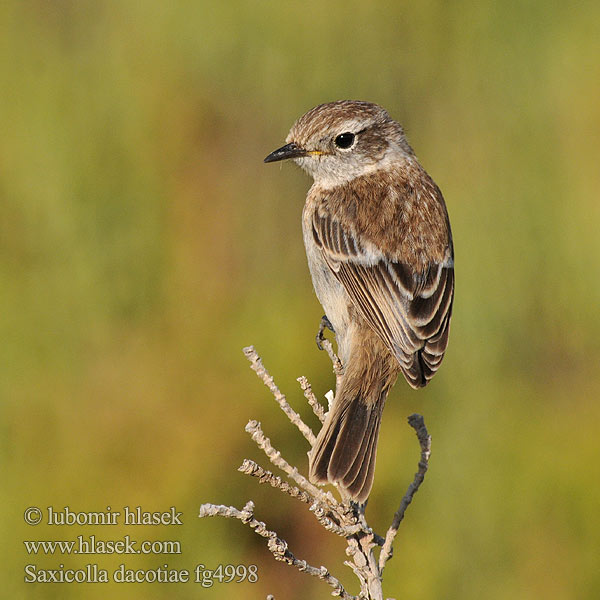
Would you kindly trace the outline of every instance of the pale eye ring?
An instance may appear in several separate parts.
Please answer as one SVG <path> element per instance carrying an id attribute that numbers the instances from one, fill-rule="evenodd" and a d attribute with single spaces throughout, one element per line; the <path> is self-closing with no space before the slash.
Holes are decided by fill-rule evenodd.
<path id="1" fill-rule="evenodd" d="M 350 132 L 346 132 L 339 135 L 335 138 L 334 142 L 337 147 L 341 149 L 348 149 L 354 144 L 355 140 L 355 134 Z"/>

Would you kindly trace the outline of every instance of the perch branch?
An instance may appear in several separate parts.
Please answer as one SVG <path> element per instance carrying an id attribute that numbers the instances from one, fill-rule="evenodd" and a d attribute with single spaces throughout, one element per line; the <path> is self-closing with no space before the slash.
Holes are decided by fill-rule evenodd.
<path id="1" fill-rule="evenodd" d="M 333 349 L 332 343 L 328 339 L 324 338 L 321 343 L 323 347 L 326 351 L 331 361 L 333 366 L 333 370 L 336 377 L 336 389 L 338 389 L 342 374 L 343 374 L 343 366 L 341 361 Z"/>
<path id="2" fill-rule="evenodd" d="M 417 434 L 421 449 L 418 471 L 403 498 L 384 539 L 376 534 L 369 526 L 365 517 L 365 505 L 356 504 L 342 494 L 342 501 L 338 501 L 330 491 L 326 492 L 314 485 L 285 460 L 264 433 L 258 420 L 250 420 L 245 428 L 270 461 L 299 486 L 292 486 L 280 477 L 251 460 L 245 459 L 238 471 L 253 477 L 308 505 L 317 520 L 326 530 L 346 538 L 347 544 L 346 553 L 352 559 L 344 563 L 352 569 L 360 584 L 360 596 L 352 596 L 344 588 L 338 579 L 331 575 L 326 567 L 315 567 L 295 557 L 289 549 L 287 543 L 274 531 L 269 530 L 264 523 L 254 518 L 254 505 L 250 500 L 241 511 L 231 506 L 204 504 L 200 507 L 200 517 L 220 516 L 238 519 L 250 527 L 259 535 L 266 539 L 268 547 L 276 560 L 285 562 L 324 581 L 333 588 L 332 595 L 349 600 L 383 600 L 382 575 L 386 562 L 393 556 L 393 543 L 406 511 L 423 480 L 428 467 L 431 445 L 431 439 L 424 424 L 423 417 L 415 414 L 409 417 L 408 422 Z M 248 347 L 243 350 L 253 369 L 271 392 L 285 414 L 302 433 L 312 446 L 315 442 L 315 435 L 291 407 L 265 368 L 253 347 Z M 305 377 L 300 377 L 298 381 L 309 404 L 321 422 L 325 420 L 326 413 Z M 322 344 L 331 359 L 338 386 L 343 370 L 343 365 L 337 357 L 329 340 L 323 339 Z M 328 392 L 325 396 L 331 404 L 333 392 Z M 376 547 L 382 547 L 377 558 L 374 551 Z"/>

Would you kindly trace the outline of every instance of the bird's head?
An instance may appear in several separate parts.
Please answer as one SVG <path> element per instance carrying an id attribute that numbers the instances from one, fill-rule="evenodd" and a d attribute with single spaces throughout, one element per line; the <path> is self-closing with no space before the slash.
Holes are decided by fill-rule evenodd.
<path id="1" fill-rule="evenodd" d="M 401 126 L 391 118 L 385 110 L 376 104 L 366 102 L 345 100 L 320 105 L 310 110 L 296 121 L 286 139 L 286 144 L 268 155 L 264 161 L 269 162 L 292 159 L 319 183 L 325 187 L 336 186 L 379 169 L 389 167 L 391 162 L 404 160 L 413 153 L 406 140 Z"/>

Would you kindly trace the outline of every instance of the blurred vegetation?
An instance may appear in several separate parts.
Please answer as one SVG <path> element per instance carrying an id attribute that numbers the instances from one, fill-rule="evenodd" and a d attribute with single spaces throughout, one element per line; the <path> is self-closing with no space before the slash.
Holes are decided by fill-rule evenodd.
<path id="1" fill-rule="evenodd" d="M 326 538 L 306 511 L 234 472 L 245 455 L 263 460 L 242 431 L 248 418 L 257 418 L 287 458 L 303 465 L 307 449 L 246 365 L 240 348 L 252 342 L 295 406 L 304 405 L 295 378 L 306 374 L 321 395 L 334 384 L 327 358 L 316 350 L 314 336 L 321 313 L 310 284 L 300 232 L 300 214 L 309 179 L 292 165 L 264 166 L 261 158 L 282 143 L 294 119 L 319 102 L 350 97 L 378 102 L 405 126 L 414 149 L 446 195 L 455 237 L 457 290 L 450 348 L 442 370 L 428 389 L 415 393 L 400 381 L 390 397 L 383 424 L 375 485 L 367 513 L 380 532 L 386 527 L 416 467 L 418 448 L 405 416 L 423 412 L 434 440 L 430 474 L 403 526 L 384 583 L 388 595 L 415 599 L 594 599 L 600 597 L 600 401 L 600 34 L 600 4 L 474 0 L 410 2 L 167 2 L 11 0 L 0 4 L 0 382 L 2 442 L 2 584 L 7 598 L 265 598 L 327 597 L 326 586 L 273 561 L 260 539 L 237 522 L 196 519 L 201 501 L 241 504 L 253 497 L 258 517 L 280 532 L 298 555 L 350 581 L 341 541 Z M 198 563 L 259 564 L 258 584 L 216 584 L 209 591 L 193 584 L 23 584 L 24 564 L 78 566 L 93 562 L 105 568 L 193 567 Z M 25 526 L 22 511 L 30 505 L 88 511 L 139 505 L 148 510 L 181 509 L 186 523 L 180 528 L 72 527 Z M 180 539 L 182 556 L 26 556 L 23 539 L 72 539 L 80 534 L 113 540 L 128 533 L 135 539 Z"/>

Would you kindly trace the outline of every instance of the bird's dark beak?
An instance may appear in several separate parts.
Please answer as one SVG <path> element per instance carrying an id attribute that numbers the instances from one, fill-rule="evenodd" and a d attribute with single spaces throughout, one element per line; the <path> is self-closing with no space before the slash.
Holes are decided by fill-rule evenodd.
<path id="1" fill-rule="evenodd" d="M 287 144 L 269 154 L 264 160 L 265 163 L 275 162 L 278 161 L 305 156 L 307 155 L 307 151 L 292 142 L 292 143 Z"/>

